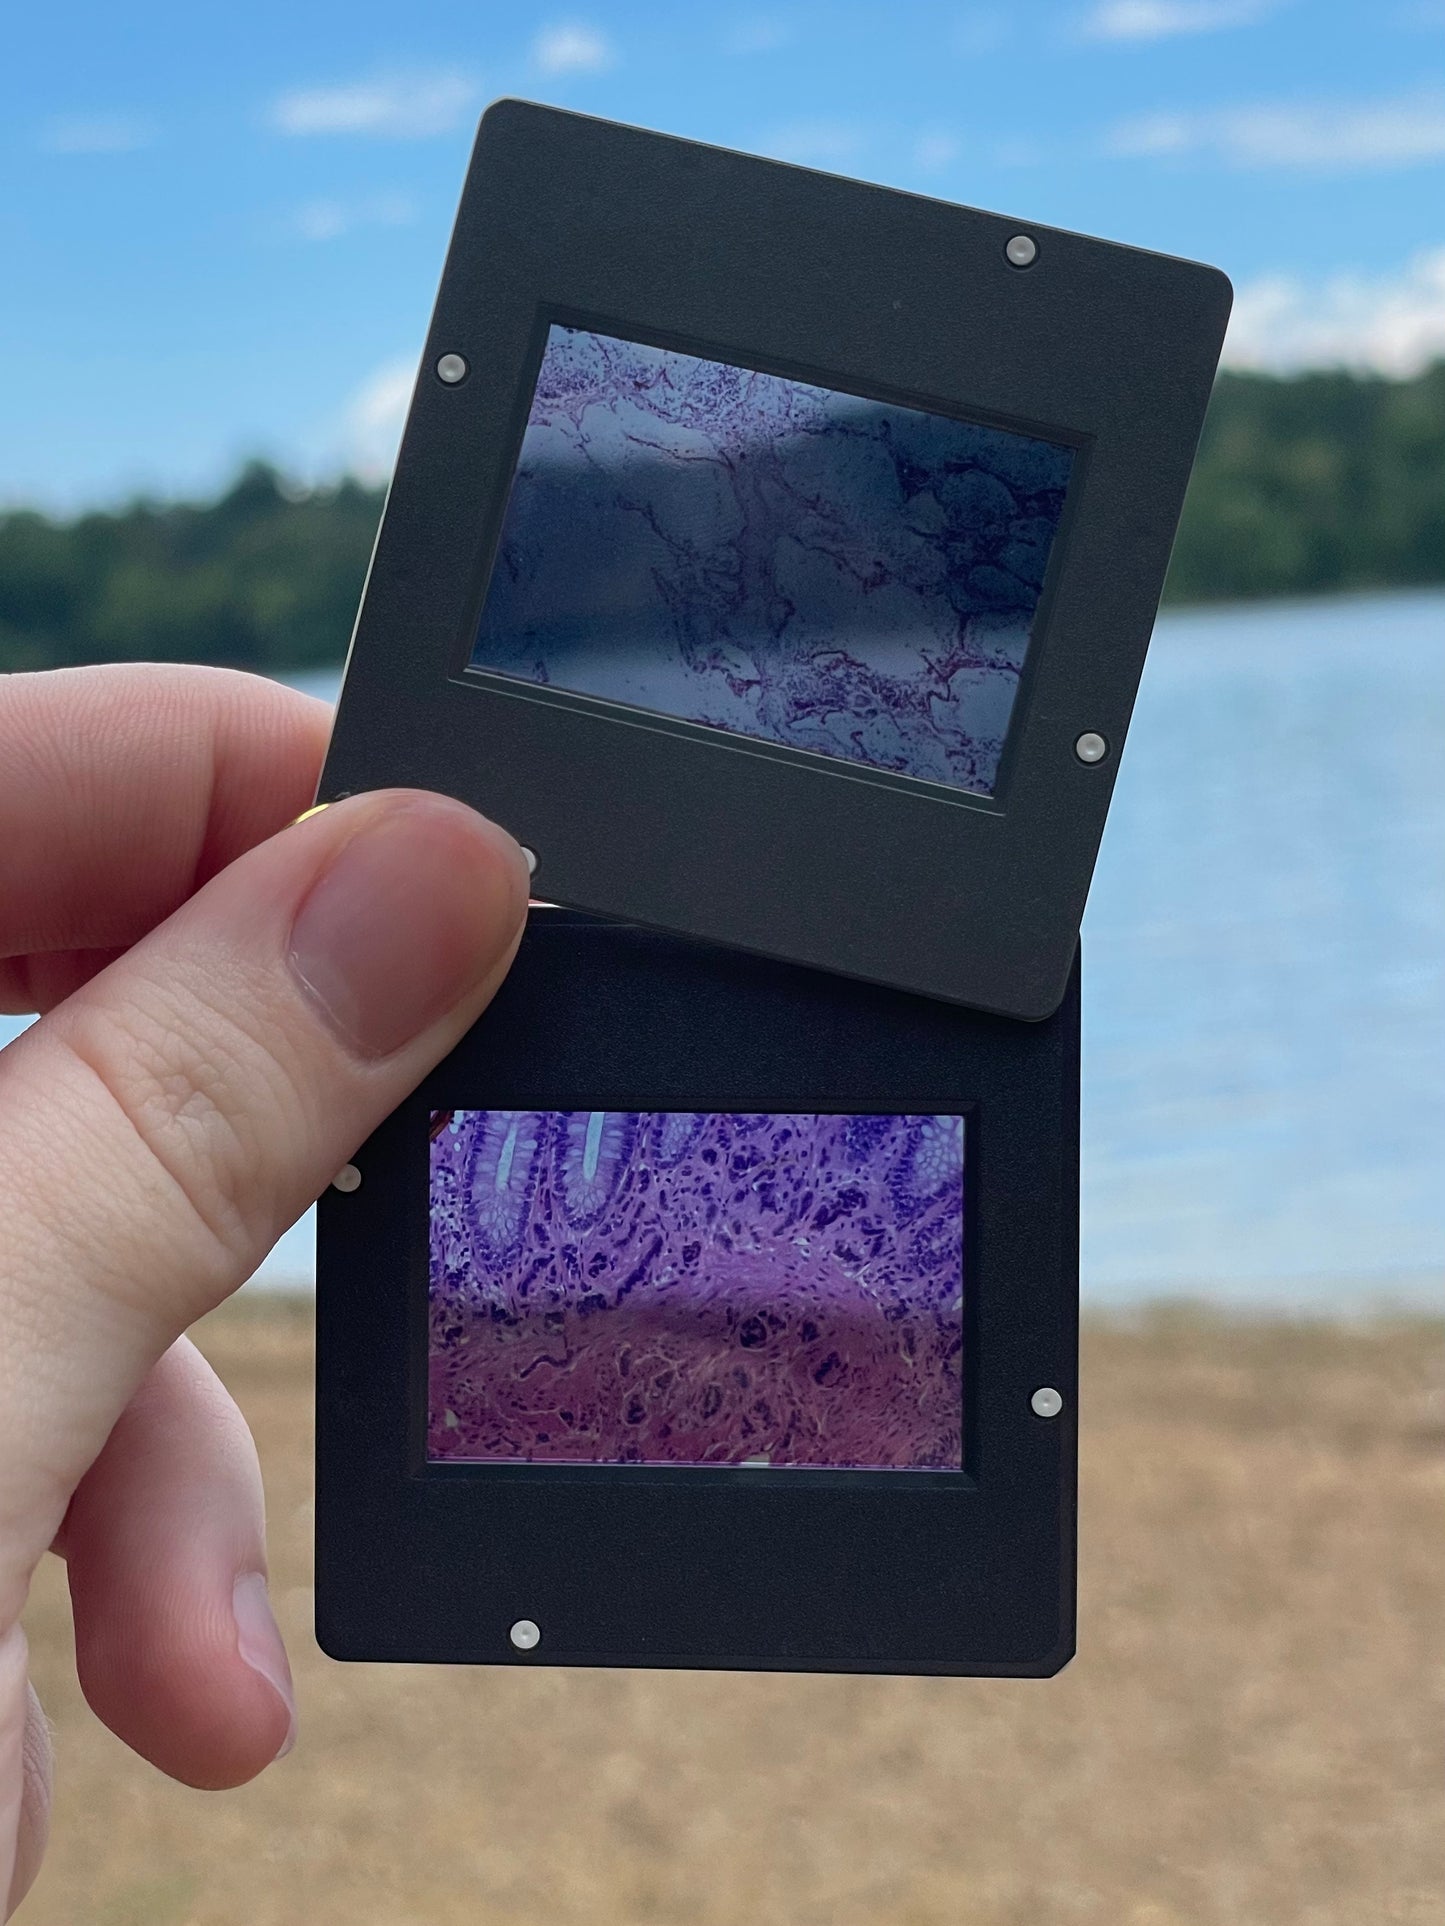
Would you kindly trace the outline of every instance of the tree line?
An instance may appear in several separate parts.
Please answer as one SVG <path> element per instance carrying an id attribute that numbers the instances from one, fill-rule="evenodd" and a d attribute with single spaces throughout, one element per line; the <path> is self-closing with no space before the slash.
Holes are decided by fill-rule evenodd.
<path id="1" fill-rule="evenodd" d="M 354 480 L 303 492 L 264 463 L 251 463 L 219 498 L 205 503 L 139 502 L 62 521 L 25 509 L 0 515 L 0 671 L 128 659 L 206 661 L 271 672 L 338 664 L 346 648 L 383 495 Z M 1445 360 L 1409 380 L 1325 370 L 1288 377 L 1225 371 L 1216 383 L 1166 589 L 1166 601 L 1187 603 L 1445 583 Z"/>

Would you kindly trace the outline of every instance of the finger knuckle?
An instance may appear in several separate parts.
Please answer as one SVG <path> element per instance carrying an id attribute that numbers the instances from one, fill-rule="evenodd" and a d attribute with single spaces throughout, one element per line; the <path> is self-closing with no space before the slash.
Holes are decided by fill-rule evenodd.
<path id="1" fill-rule="evenodd" d="M 197 1293 L 208 1300 L 242 1280 L 271 1242 L 274 1195 L 268 1153 L 295 1098 L 274 1055 L 233 1016 L 218 1006 L 184 1006 L 160 996 L 134 998 L 123 1012 L 69 1025 L 65 1044 L 99 1090 L 140 1166 L 140 1181 L 161 1209 L 175 1216 L 176 1255 L 194 1274 Z"/>

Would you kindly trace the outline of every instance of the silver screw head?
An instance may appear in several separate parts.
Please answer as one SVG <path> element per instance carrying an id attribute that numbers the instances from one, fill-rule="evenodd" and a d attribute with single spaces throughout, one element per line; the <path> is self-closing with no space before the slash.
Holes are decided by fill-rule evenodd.
<path id="1" fill-rule="evenodd" d="M 465 379 L 469 370 L 466 360 L 458 353 L 445 353 L 438 359 L 435 370 L 439 380 L 448 385 L 457 385 Z"/>
<path id="2" fill-rule="evenodd" d="M 1006 244 L 1005 252 L 1008 262 L 1017 268 L 1027 268 L 1035 262 L 1038 254 L 1037 244 L 1030 235 L 1018 234 L 1010 238 Z"/>
<path id="3" fill-rule="evenodd" d="M 348 1163 L 341 1168 L 332 1181 L 332 1187 L 340 1192 L 348 1194 L 355 1192 L 363 1182 L 361 1172 L 354 1164 Z"/>
<path id="4" fill-rule="evenodd" d="M 1096 765 L 1108 755 L 1108 744 L 1106 738 L 1098 732 L 1086 731 L 1078 737 L 1074 746 L 1077 759 L 1088 765 Z"/>
<path id="5" fill-rule="evenodd" d="M 530 1651 L 536 1648 L 540 1642 L 541 1636 L 540 1630 L 536 1623 L 528 1619 L 520 1619 L 512 1625 L 509 1632 L 510 1641 L 517 1650 Z"/>
<path id="6" fill-rule="evenodd" d="M 1030 1401 L 1032 1409 L 1037 1416 L 1048 1419 L 1056 1418 L 1063 1410 L 1063 1398 L 1058 1390 L 1048 1385 L 1034 1390 Z"/>

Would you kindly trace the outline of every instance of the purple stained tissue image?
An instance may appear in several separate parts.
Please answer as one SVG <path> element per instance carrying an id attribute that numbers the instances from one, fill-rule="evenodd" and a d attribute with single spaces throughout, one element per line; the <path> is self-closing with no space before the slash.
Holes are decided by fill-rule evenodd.
<path id="1" fill-rule="evenodd" d="M 959 1116 L 435 1111 L 430 1157 L 429 1456 L 433 1461 L 514 1461 L 960 1469 L 962 1458 L 964 1124 Z"/>
<path id="2" fill-rule="evenodd" d="M 471 662 L 474 666 L 791 747 L 983 793 L 992 793 L 1072 468 L 1072 449 L 1046 440 L 577 328 L 550 327 Z"/>

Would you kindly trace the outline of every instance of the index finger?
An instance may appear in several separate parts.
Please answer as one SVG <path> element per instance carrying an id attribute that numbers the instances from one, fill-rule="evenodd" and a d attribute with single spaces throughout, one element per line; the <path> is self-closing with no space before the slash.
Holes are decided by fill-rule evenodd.
<path id="1" fill-rule="evenodd" d="M 159 924 L 209 878 L 299 814 L 312 800 L 329 730 L 328 705 L 260 677 L 219 669 L 154 665 L 116 665 L 0 677 L 0 1008 L 37 1007 L 27 996 L 30 958 L 125 949 Z"/>

